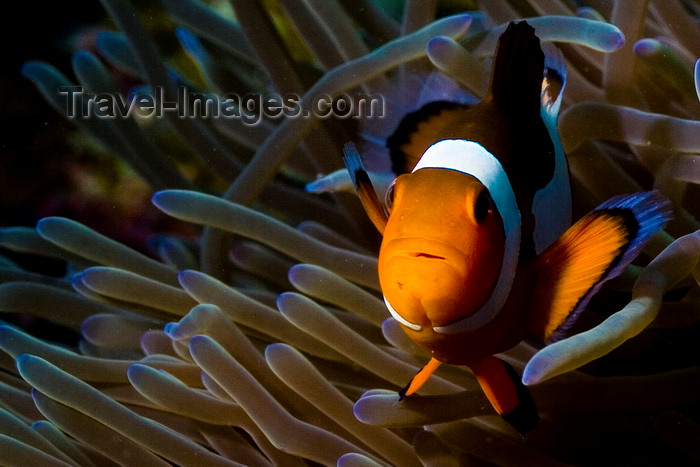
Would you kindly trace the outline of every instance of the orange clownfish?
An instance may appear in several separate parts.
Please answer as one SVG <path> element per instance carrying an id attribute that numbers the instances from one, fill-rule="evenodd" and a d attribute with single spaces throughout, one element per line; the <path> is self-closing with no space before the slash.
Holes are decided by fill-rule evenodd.
<path id="1" fill-rule="evenodd" d="M 652 234 L 663 227 L 670 217 L 669 203 L 655 191 L 617 197 L 602 204 L 571 227 L 568 169 L 555 126 L 565 80 L 563 60 L 556 49 L 546 48 L 547 58 L 533 28 L 524 22 L 511 23 L 499 40 L 488 98 L 473 106 L 448 102 L 434 102 L 405 117 L 387 143 L 397 177 L 387 192 L 386 203 L 382 206 L 352 144 L 345 147 L 346 164 L 366 212 L 383 235 L 378 262 L 380 283 L 386 305 L 408 336 L 431 355 L 431 360 L 400 394 L 401 398 L 414 394 L 441 363 L 469 366 L 496 411 L 522 434 L 534 428 L 540 419 L 532 397 L 513 368 L 496 356 L 531 336 L 548 343 L 561 337 L 603 282 L 619 274 L 640 251 Z"/>

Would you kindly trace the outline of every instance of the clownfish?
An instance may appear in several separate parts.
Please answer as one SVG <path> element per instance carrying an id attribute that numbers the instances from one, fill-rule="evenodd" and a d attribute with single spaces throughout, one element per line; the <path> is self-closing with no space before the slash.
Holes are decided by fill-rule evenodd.
<path id="1" fill-rule="evenodd" d="M 387 191 L 385 203 L 381 203 L 353 145 L 345 146 L 345 163 L 366 212 L 383 235 L 378 262 L 380 284 L 386 306 L 408 336 L 431 355 L 431 359 L 400 394 L 400 399 L 415 393 L 441 363 L 469 366 L 496 412 L 523 434 L 537 426 L 539 418 L 532 396 L 514 369 L 496 355 L 533 336 L 546 344 L 561 338 L 603 283 L 618 274 L 637 256 L 646 242 L 670 220 L 670 203 L 655 191 L 616 197 L 600 205 L 571 226 L 571 203 L 567 162 L 555 127 L 565 82 L 564 61 L 557 49 L 546 45 L 547 58 L 534 29 L 524 21 L 510 24 L 500 38 L 494 61 L 489 95 L 475 106 L 443 101 L 429 103 L 404 118 L 387 142 L 397 177 Z"/>

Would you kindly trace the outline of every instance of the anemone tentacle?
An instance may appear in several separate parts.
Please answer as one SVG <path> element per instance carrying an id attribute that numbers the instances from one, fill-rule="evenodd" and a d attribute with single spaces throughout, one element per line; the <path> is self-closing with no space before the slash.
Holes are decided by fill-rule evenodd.
<path id="1" fill-rule="evenodd" d="M 215 105 L 224 106 L 224 96 L 293 96 L 296 114 L 280 119 L 261 107 L 257 124 L 238 118 L 181 118 L 175 112 L 127 118 L 72 118 L 69 136 L 79 151 L 109 153 L 121 159 L 116 179 L 131 178 L 154 204 L 147 212 L 179 219 L 165 227 L 119 225 L 119 231 L 150 230 L 151 241 L 127 245 L 93 226 L 88 212 L 81 222 L 57 216 L 43 218 L 35 227 L 0 228 L 0 309 L 8 319 L 0 323 L 0 463 L 11 465 L 418 465 L 590 465 L 612 462 L 601 453 L 616 452 L 621 463 L 690 465 L 700 458 L 694 434 L 699 433 L 700 367 L 696 346 L 700 323 L 700 141 L 697 136 L 700 117 L 700 9 L 689 1 L 477 1 L 281 0 L 216 2 L 163 0 L 146 11 L 126 0 L 103 0 L 109 18 L 87 51 L 76 51 L 72 63 L 27 62 L 22 71 L 54 109 L 65 115 L 65 97 L 55 91 L 61 86 L 84 86 L 87 92 L 115 94 L 128 99 L 163 88 L 163 101 L 176 102 L 179 90 L 220 98 Z M 541 425 L 524 440 L 496 416 L 469 369 L 443 365 L 420 394 L 398 403 L 397 391 L 429 357 L 403 334 L 384 306 L 377 278 L 377 238 L 355 199 L 341 192 L 349 179 L 338 172 L 314 184 L 331 194 L 308 193 L 303 186 L 342 167 L 342 145 L 353 140 L 371 171 L 391 165 L 384 142 L 401 117 L 438 95 L 473 101 L 484 97 L 495 44 L 511 19 L 532 23 L 542 41 L 560 45 L 568 70 L 559 128 L 571 171 L 575 218 L 614 195 L 656 188 L 673 203 L 674 220 L 647 245 L 640 260 L 594 297 L 569 337 L 543 348 L 524 342 L 500 356 L 523 374 L 542 413 Z M 381 96 L 382 114 L 342 119 L 313 113 L 320 97 Z M 25 266 L 30 256 L 67 266 L 57 274 Z M 110 206 L 125 206 L 133 191 L 111 192 Z M 46 322 L 53 335 L 41 338 L 30 323 Z M 87 93 L 76 100 L 81 109 L 89 107 Z M 394 175 L 377 170 L 377 180 L 391 180 Z"/>

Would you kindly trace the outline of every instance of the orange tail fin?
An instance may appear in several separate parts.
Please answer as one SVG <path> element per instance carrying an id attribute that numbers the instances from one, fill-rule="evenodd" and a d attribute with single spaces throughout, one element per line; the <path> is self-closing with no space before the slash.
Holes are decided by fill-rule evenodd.
<path id="1" fill-rule="evenodd" d="M 538 412 L 529 390 L 523 385 L 518 374 L 510 365 L 497 357 L 492 356 L 486 358 L 478 364 L 470 366 L 483 390 L 492 405 L 502 418 L 513 426 L 519 433 L 524 434 L 536 427 L 539 421 Z"/>

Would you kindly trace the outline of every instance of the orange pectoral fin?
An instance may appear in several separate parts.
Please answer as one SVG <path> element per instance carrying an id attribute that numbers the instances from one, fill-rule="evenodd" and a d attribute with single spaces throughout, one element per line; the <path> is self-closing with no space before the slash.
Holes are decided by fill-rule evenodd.
<path id="1" fill-rule="evenodd" d="M 362 163 L 360 156 L 355 147 L 352 143 L 347 143 L 344 147 L 344 160 L 352 181 L 355 187 L 359 198 L 368 216 L 379 232 L 383 234 L 388 218 L 387 214 L 379 200 L 368 175 Z"/>
<path id="2" fill-rule="evenodd" d="M 579 220 L 537 258 L 536 268 L 538 293 L 530 326 L 531 331 L 546 343 L 560 338 L 604 282 L 618 275 L 639 253 L 651 236 L 663 226 L 670 217 L 669 203 L 655 191 L 613 198 Z"/>
<path id="3" fill-rule="evenodd" d="M 516 428 L 519 433 L 523 434 L 535 428 L 539 421 L 539 416 L 533 399 L 529 391 L 522 383 L 518 374 L 510 365 L 496 357 L 490 356 L 477 364 L 470 366 L 485 394 L 498 414 L 506 421 Z"/>
<path id="4" fill-rule="evenodd" d="M 413 394 L 421 388 L 425 383 L 433 372 L 440 366 L 442 362 L 432 357 L 431 359 L 414 377 L 405 388 L 398 392 L 400 400 Z"/>

